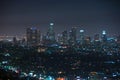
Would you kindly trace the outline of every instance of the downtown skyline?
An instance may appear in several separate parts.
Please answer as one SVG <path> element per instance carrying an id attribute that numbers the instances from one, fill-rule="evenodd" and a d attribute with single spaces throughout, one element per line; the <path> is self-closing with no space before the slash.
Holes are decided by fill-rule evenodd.
<path id="1" fill-rule="evenodd" d="M 119 6 L 120 8 L 119 2 L 116 0 L 90 0 L 92 1 L 86 0 L 81 0 L 77 1 L 69 0 L 64 1 L 62 0 L 61 1 L 51 0 L 52 1 L 47 0 L 41 1 L 43 0 L 34 0 L 36 1 L 30 0 L 25 0 L 27 1 L 21 0 L 20 1 L 14 0 L 10 0 L 12 1 L 6 0 L 1 0 L 0 3 L 1 3 L 0 7 L 1 5 L 0 12 L 1 10 L 0 17 L 0 35 L 5 35 L 3 34 L 10 35 L 21 35 L 25 34 L 25 32 L 26 28 L 31 27 L 37 27 L 44 35 L 49 27 L 49 23 L 53 22 L 54 24 L 54 29 L 56 34 L 61 33 L 65 28 L 69 31 L 72 27 L 78 27 L 78 30 L 83 29 L 85 30 L 85 34 L 90 36 L 96 34 L 96 33 L 101 34 L 102 30 L 106 30 L 107 34 L 108 32 L 110 36 L 115 34 L 119 35 L 120 34 L 119 29 L 120 31 L 120 22 L 119 24 L 120 18 L 120 11 Z"/>

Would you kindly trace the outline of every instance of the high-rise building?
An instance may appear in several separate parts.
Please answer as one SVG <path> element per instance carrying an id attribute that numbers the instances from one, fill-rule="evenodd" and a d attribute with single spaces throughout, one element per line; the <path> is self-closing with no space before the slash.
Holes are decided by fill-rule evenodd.
<path id="1" fill-rule="evenodd" d="M 103 30 L 102 33 L 102 42 L 107 42 L 107 35 L 105 30 Z"/>
<path id="2" fill-rule="evenodd" d="M 44 34 L 41 35 L 42 39 L 41 37 L 42 41 L 41 39 L 42 44 L 46 44 L 47 42 L 46 35 Z"/>
<path id="3" fill-rule="evenodd" d="M 59 44 L 63 44 L 62 34 L 58 34 L 57 37 L 57 41 Z"/>
<path id="4" fill-rule="evenodd" d="M 91 37 L 90 36 L 86 36 L 84 40 L 85 40 L 85 44 L 90 44 L 91 42 Z"/>
<path id="5" fill-rule="evenodd" d="M 76 43 L 77 31 L 76 27 L 72 27 L 72 28 L 69 33 L 69 44 L 71 45 L 75 45 Z"/>
<path id="6" fill-rule="evenodd" d="M 68 35 L 67 30 L 66 30 L 62 32 L 62 36 L 63 44 L 66 44 L 64 45 L 68 44 Z"/>
<path id="7" fill-rule="evenodd" d="M 84 30 L 80 30 L 80 44 L 83 44 L 84 42 Z"/>
<path id="8" fill-rule="evenodd" d="M 94 37 L 94 41 L 100 41 L 100 35 L 99 34 L 95 34 Z"/>
<path id="9" fill-rule="evenodd" d="M 13 44 L 16 45 L 17 43 L 17 38 L 15 37 L 13 37 Z"/>
<path id="10" fill-rule="evenodd" d="M 27 41 L 27 45 L 30 46 L 35 46 L 39 45 L 40 41 L 40 31 L 35 27 L 31 27 L 33 28 L 27 28 L 26 33 Z"/>
<path id="11" fill-rule="evenodd" d="M 46 39 L 50 41 L 51 42 L 55 42 L 55 34 L 53 26 L 54 26 L 54 23 L 50 23 L 50 26 L 47 32 L 47 34 Z"/>

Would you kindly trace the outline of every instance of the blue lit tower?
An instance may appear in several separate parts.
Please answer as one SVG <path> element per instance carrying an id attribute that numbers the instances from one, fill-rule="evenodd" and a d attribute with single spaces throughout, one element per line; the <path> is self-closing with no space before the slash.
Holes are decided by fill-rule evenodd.
<path id="1" fill-rule="evenodd" d="M 47 39 L 53 42 L 55 42 L 55 34 L 53 26 L 54 26 L 54 23 L 50 23 L 50 26 L 47 32 Z"/>
<path id="2" fill-rule="evenodd" d="M 76 43 L 77 31 L 76 27 L 72 27 L 72 28 L 69 33 L 69 44 L 71 45 L 75 45 Z"/>
<path id="3" fill-rule="evenodd" d="M 26 32 L 27 44 L 29 46 L 37 46 L 40 42 L 40 32 L 37 28 L 33 27 L 31 28 L 27 28 Z"/>
<path id="4" fill-rule="evenodd" d="M 106 31 L 104 29 L 102 32 L 102 42 L 107 42 L 107 38 Z"/>
<path id="5" fill-rule="evenodd" d="M 83 44 L 84 42 L 84 30 L 80 30 L 80 44 Z"/>

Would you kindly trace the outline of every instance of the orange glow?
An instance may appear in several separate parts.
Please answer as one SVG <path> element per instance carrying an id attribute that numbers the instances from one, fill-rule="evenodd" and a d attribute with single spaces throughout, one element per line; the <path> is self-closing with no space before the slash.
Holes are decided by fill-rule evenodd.
<path id="1" fill-rule="evenodd" d="M 65 80 L 65 78 L 58 78 L 55 80 Z"/>

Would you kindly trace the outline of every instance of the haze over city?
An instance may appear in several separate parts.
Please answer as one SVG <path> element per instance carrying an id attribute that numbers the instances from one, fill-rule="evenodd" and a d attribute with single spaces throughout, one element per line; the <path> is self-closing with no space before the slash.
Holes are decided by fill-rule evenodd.
<path id="1" fill-rule="evenodd" d="M 107 33 L 109 33 L 109 35 L 120 34 L 119 29 L 120 31 L 120 16 L 119 1 L 115 0 L 43 0 L 18 0 L 1 0 L 0 3 L 0 35 L 5 35 L 3 34 L 12 35 L 21 35 L 25 34 L 25 32 L 26 28 L 31 27 L 37 27 L 42 33 L 46 33 L 47 30 L 49 26 L 49 23 L 52 22 L 54 23 L 55 32 L 58 33 L 62 32 L 65 28 L 69 31 L 71 28 L 72 27 L 78 27 L 78 30 L 83 29 L 84 29 L 86 34 L 93 35 L 96 33 L 100 33 L 103 31 L 101 30 L 106 30 Z"/>

